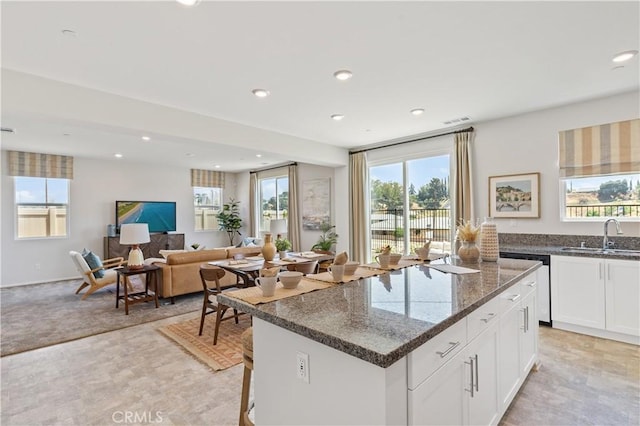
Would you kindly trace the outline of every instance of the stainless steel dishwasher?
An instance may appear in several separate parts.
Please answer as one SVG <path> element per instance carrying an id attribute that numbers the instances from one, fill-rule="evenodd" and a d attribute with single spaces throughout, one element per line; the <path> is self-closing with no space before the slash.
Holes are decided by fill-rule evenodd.
<path id="1" fill-rule="evenodd" d="M 509 252 L 500 251 L 500 257 L 506 258 L 530 260 L 542 261 L 542 266 L 536 270 L 537 275 L 536 277 L 538 285 L 537 288 L 537 297 L 538 319 L 540 324 L 552 326 L 551 310 L 550 283 L 550 255 Z"/>

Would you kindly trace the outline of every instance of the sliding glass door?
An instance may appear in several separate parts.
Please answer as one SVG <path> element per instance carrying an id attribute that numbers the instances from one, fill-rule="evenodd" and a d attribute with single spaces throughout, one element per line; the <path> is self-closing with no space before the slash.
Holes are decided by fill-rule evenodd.
<path id="1" fill-rule="evenodd" d="M 380 162 L 369 167 L 370 223 L 370 248 L 372 257 L 384 247 L 390 246 L 393 251 L 406 254 L 413 253 L 416 247 L 422 246 L 427 240 L 432 241 L 431 247 L 433 251 L 451 252 L 451 232 L 450 154 L 442 154 L 402 160 L 386 163 Z"/>

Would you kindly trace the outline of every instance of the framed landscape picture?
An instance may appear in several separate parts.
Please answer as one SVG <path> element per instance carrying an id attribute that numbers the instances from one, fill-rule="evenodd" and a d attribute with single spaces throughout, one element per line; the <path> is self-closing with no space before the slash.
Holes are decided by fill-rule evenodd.
<path id="1" fill-rule="evenodd" d="M 303 182 L 303 199 L 302 205 L 303 229 L 308 230 L 319 230 L 322 223 L 330 222 L 331 207 L 330 184 L 330 178 L 321 178 L 317 179 L 307 180 Z"/>
<path id="2" fill-rule="evenodd" d="M 489 177 L 489 216 L 497 218 L 540 218 L 539 177 L 540 173 L 528 173 L 515 175 L 495 176 Z"/>

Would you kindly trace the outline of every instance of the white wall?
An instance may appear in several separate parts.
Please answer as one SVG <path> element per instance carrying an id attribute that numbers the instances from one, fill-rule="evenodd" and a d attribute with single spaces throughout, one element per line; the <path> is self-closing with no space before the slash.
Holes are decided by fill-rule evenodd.
<path id="1" fill-rule="evenodd" d="M 602 235 L 602 221 L 584 223 L 560 222 L 560 197 L 558 163 L 558 131 L 632 119 L 640 117 L 640 105 L 639 92 L 636 91 L 600 99 L 563 106 L 497 120 L 473 124 L 476 130 L 473 145 L 474 162 L 473 167 L 475 197 L 474 204 L 477 217 L 485 217 L 488 212 L 488 178 L 492 176 L 536 172 L 540 173 L 541 218 L 537 219 L 496 219 L 499 232 L 516 233 Z M 626 236 L 640 236 L 640 222 L 626 222 L 621 225 Z"/>
<path id="2" fill-rule="evenodd" d="M 195 242 L 211 247 L 228 246 L 227 234 L 221 231 L 194 231 L 193 197 L 190 180 L 190 169 L 174 168 L 165 165 L 161 167 L 115 160 L 107 162 L 74 157 L 74 178 L 70 187 L 70 228 L 68 238 L 20 240 L 15 240 L 14 219 L 13 178 L 6 175 L 7 154 L 2 150 L 2 251 L 2 275 L 0 286 L 38 282 L 79 277 L 68 254 L 69 250 L 90 249 L 103 257 L 103 238 L 106 234 L 107 224 L 115 223 L 115 200 L 177 201 L 177 233 L 185 233 L 185 242 L 187 246 Z M 235 196 L 236 174 L 226 174 L 225 200 L 231 196 Z M 36 269 L 36 263 L 41 267 Z"/>

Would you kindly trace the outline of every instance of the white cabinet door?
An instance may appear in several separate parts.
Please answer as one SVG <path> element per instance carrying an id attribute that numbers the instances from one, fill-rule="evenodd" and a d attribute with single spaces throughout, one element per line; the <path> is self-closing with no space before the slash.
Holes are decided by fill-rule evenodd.
<path id="1" fill-rule="evenodd" d="M 521 322 L 520 330 L 521 334 L 520 343 L 520 378 L 524 381 L 527 375 L 537 359 L 538 328 L 536 292 L 532 292 L 523 299 L 519 312 L 521 315 Z"/>
<path id="2" fill-rule="evenodd" d="M 640 336 L 640 262 L 623 260 L 607 259 L 605 263 L 606 269 L 606 326 L 607 330 L 636 336 Z"/>
<path id="3" fill-rule="evenodd" d="M 472 397 L 470 392 L 466 392 L 469 398 L 468 415 L 468 424 L 481 425 L 497 424 L 499 418 L 498 385 L 497 381 L 498 373 L 498 335 L 499 325 L 497 320 L 484 331 L 470 344 L 465 352 L 466 356 L 465 363 L 473 367 L 470 373 L 473 377 L 474 392 Z"/>
<path id="4" fill-rule="evenodd" d="M 415 389 L 409 391 L 408 403 L 409 425 L 464 425 L 467 419 L 463 417 L 465 411 L 467 393 L 464 389 L 470 389 L 470 378 L 469 369 L 465 367 L 462 352 L 451 359 Z"/>
<path id="5" fill-rule="evenodd" d="M 499 344 L 499 364 L 500 368 L 499 381 L 499 399 L 501 406 L 501 412 L 504 412 L 513 399 L 519 388 L 520 382 L 520 344 L 521 324 L 523 315 L 520 302 L 518 301 L 506 312 L 502 314 L 500 321 Z"/>
<path id="6" fill-rule="evenodd" d="M 605 304 L 603 303 L 605 296 L 604 271 L 604 261 L 592 258 L 552 256 L 551 269 L 553 277 L 552 282 L 552 317 L 554 321 L 559 321 L 577 325 L 601 329 L 605 329 Z"/>

